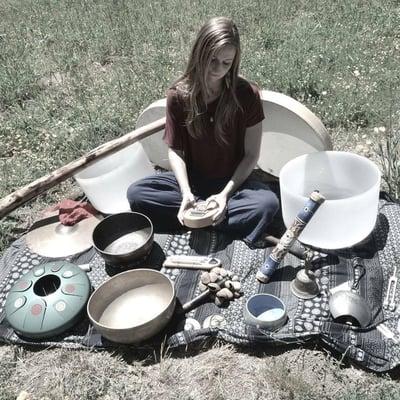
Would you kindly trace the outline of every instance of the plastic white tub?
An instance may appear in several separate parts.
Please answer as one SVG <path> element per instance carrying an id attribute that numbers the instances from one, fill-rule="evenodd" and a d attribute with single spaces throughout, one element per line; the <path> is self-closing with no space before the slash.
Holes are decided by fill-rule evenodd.
<path id="1" fill-rule="evenodd" d="M 376 164 L 364 157 L 349 152 L 327 151 L 322 151 L 300 156 L 286 163 L 280 173 L 280 183 L 283 219 L 286 227 L 290 226 L 301 209 L 312 191 L 319 190 L 326 200 L 319 208 L 299 237 L 300 242 L 322 249 L 339 249 L 353 246 L 367 237 L 375 226 L 378 208 L 381 174 Z"/>
<path id="2" fill-rule="evenodd" d="M 99 211 L 105 214 L 113 214 L 121 212 L 130 211 L 130 207 L 126 196 L 129 185 L 138 180 L 154 173 L 154 169 L 140 143 L 137 142 L 129 146 L 96 162 L 80 172 L 73 176 L 93 206 Z"/>

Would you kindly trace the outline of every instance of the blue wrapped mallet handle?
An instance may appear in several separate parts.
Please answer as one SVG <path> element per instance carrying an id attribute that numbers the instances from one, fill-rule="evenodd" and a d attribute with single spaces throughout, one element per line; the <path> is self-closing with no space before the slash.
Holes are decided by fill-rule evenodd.
<path id="1" fill-rule="evenodd" d="M 326 199 L 317 191 L 313 191 L 310 195 L 303 207 L 298 213 L 293 223 L 285 232 L 278 243 L 272 251 L 265 262 L 260 268 L 255 277 L 262 283 L 267 283 L 270 279 L 284 257 L 290 248 L 299 236 L 307 224 L 311 219 L 320 206 Z"/>

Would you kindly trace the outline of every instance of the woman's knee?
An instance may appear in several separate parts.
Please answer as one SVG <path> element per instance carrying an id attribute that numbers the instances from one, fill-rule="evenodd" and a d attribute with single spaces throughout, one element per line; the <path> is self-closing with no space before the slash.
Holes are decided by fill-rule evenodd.
<path id="1" fill-rule="evenodd" d="M 143 196 L 145 188 L 139 181 L 132 184 L 128 187 L 127 192 L 127 198 L 130 205 L 131 209 L 137 208 L 139 205 L 141 201 L 143 201 L 144 196 Z"/>
<path id="2" fill-rule="evenodd" d="M 175 207 L 179 208 L 182 198 L 177 182 L 168 175 L 166 174 L 159 174 L 161 175 L 151 176 L 134 183 L 129 186 L 127 192 L 127 198 L 132 210 L 151 210 L 153 211 L 158 208 L 163 207 L 173 208 Z M 162 212 L 161 208 L 160 210 L 155 210 L 158 212 Z"/>
<path id="3" fill-rule="evenodd" d="M 258 194 L 257 208 L 261 214 L 265 214 L 267 216 L 271 218 L 277 213 L 280 207 L 279 199 L 275 193 L 271 191 L 263 191 L 263 193 L 259 195 Z"/>

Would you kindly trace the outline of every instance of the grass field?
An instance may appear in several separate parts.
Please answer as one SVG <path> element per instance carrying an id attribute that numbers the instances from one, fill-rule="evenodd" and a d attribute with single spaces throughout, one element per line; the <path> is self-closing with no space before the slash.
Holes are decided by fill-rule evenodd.
<path id="1" fill-rule="evenodd" d="M 1 164 L 0 197 L 76 158 L 98 145 L 134 129 L 137 114 L 153 101 L 164 96 L 166 88 L 183 70 L 192 39 L 201 24 L 213 15 L 229 15 L 236 20 L 242 36 L 243 50 L 242 74 L 258 83 L 262 88 L 283 92 L 302 102 L 317 114 L 328 128 L 337 148 L 359 144 L 358 151 L 368 153 L 372 144 L 377 142 L 373 128 L 389 126 L 390 120 L 398 122 L 400 68 L 400 19 L 398 1 L 246 1 L 163 1 L 12 1 L 0 0 L 0 122 Z"/>
<path id="2" fill-rule="evenodd" d="M 400 2 L 393 0 L 274 0 L 181 0 L 80 0 L 0 0 L 0 198 L 78 157 L 100 144 L 131 131 L 139 114 L 147 105 L 163 96 L 168 85 L 183 71 L 192 40 L 201 24 L 210 17 L 220 15 L 233 16 L 241 33 L 243 52 L 241 73 L 265 89 L 282 92 L 302 102 L 320 117 L 331 135 L 336 149 L 353 151 L 376 160 L 384 172 L 385 186 L 395 196 L 400 197 L 400 67 Z M 77 187 L 70 179 L 26 206 L 20 208 L 1 221 L 0 252 L 29 225 L 36 211 L 67 195 Z M 10 358 L 0 364 L 0 379 L 9 377 L 3 368 L 11 368 L 13 388 L 22 388 L 26 376 L 18 369 L 20 360 L 28 360 L 29 368 L 37 367 L 31 354 L 16 355 L 8 347 L 5 351 Z M 395 398 L 400 392 L 391 381 L 379 380 L 379 392 L 364 392 L 364 398 Z M 80 397 L 72 394 L 71 398 L 102 398 L 130 398 L 106 396 L 110 388 L 104 382 L 104 390 Z M 324 391 L 309 391 L 303 397 L 293 394 L 282 398 L 323 398 Z M 222 391 L 213 393 L 220 399 L 237 398 Z M 339 398 L 359 399 L 354 389 Z M 154 388 L 139 398 L 146 398 L 158 393 Z M 0 397 L 10 399 L 16 397 L 13 391 Z M 301 387 L 310 389 L 308 382 L 297 382 Z M 47 398 L 58 398 L 52 391 Z M 139 369 L 138 375 L 149 373 Z M 46 388 L 40 391 L 45 399 Z M 181 398 L 170 395 L 160 398 Z M 60 357 L 75 357 L 62 353 Z"/>

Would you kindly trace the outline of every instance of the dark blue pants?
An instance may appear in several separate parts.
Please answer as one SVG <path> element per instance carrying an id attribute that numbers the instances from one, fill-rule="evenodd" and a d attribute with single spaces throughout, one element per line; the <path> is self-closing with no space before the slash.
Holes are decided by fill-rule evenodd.
<path id="1" fill-rule="evenodd" d="M 242 238 L 251 246 L 265 235 L 268 227 L 279 208 L 279 202 L 277 197 L 267 184 L 255 180 L 247 179 L 228 200 L 226 217 L 222 222 L 214 227 L 217 230 L 231 233 L 236 237 Z M 128 188 L 127 197 L 132 211 L 140 212 L 148 216 L 152 221 L 156 232 L 167 232 L 182 228 L 177 218 L 177 214 L 182 200 L 181 192 L 173 172 L 165 172 L 144 178 L 134 183 Z M 191 176 L 189 180 L 192 191 L 197 200 L 204 200 L 213 194 L 220 192 L 227 183 L 227 179 L 218 179 L 212 180 Z"/>

